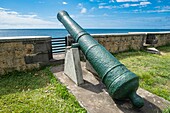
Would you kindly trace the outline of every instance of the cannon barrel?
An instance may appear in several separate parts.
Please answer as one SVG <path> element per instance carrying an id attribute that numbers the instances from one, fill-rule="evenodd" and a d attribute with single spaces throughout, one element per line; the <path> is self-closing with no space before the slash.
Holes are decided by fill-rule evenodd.
<path id="1" fill-rule="evenodd" d="M 139 96 L 136 93 L 136 91 L 139 86 L 139 77 L 130 71 L 122 64 L 109 52 L 101 45 L 89 34 L 74 21 L 69 15 L 66 11 L 60 11 L 57 15 L 58 20 L 62 23 L 73 38 L 79 45 L 80 48 L 86 57 L 87 59 L 98 74 L 99 77 L 106 86 L 108 90 L 110 96 L 115 99 L 124 99 L 128 98 L 130 99 L 134 106 L 139 108 L 143 106 L 144 104 L 143 99 Z"/>

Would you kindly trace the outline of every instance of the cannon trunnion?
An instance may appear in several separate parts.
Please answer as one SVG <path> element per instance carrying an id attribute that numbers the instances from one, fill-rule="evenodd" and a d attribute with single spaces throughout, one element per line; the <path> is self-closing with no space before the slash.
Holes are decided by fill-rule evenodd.
<path id="1" fill-rule="evenodd" d="M 139 96 L 136 93 L 136 91 L 139 86 L 139 77 L 130 71 L 122 64 L 109 52 L 101 45 L 89 34 L 82 28 L 70 17 L 66 11 L 60 11 L 57 16 L 58 20 L 62 23 L 70 34 L 79 45 L 80 48 L 86 57 L 87 59 L 98 74 L 102 81 L 106 86 L 111 97 L 115 99 L 124 99 L 128 98 L 132 101 L 133 105 L 139 108 L 143 106 L 144 104 L 143 99 Z"/>

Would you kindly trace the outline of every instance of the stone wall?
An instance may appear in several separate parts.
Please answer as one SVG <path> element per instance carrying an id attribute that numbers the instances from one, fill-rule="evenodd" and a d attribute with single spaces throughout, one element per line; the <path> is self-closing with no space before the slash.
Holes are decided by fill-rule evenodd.
<path id="1" fill-rule="evenodd" d="M 170 44 L 170 33 L 155 33 L 155 35 L 158 39 L 158 43 L 154 46 L 157 47 L 165 45 Z"/>
<path id="2" fill-rule="evenodd" d="M 31 69 L 38 68 L 42 65 L 46 64 L 52 58 L 51 41 L 51 37 L 43 36 L 29 36 L 25 37 L 0 37 L 0 75 L 3 74 L 7 73 L 14 70 L 18 70 L 19 71 Z"/>
<path id="3" fill-rule="evenodd" d="M 92 34 L 93 37 L 109 51 L 113 53 L 116 53 L 130 50 L 134 49 L 132 50 L 140 50 L 144 48 L 147 35 L 152 34 L 154 34 L 157 39 L 158 39 L 158 43 L 154 45 L 156 47 L 165 45 L 170 44 L 170 31 L 169 33 L 163 32 L 158 33 L 160 32 L 156 33 L 137 33 L 121 34 Z M 146 45 L 149 46 L 151 45 Z"/>
<path id="4" fill-rule="evenodd" d="M 144 37 L 143 35 L 129 34 L 120 34 L 116 35 L 116 34 L 114 35 L 109 34 L 105 35 L 91 35 L 101 44 L 109 51 L 113 53 L 116 53 L 126 51 L 131 49 L 135 50 L 139 50 L 143 48 L 143 43 Z"/>
<path id="5" fill-rule="evenodd" d="M 29 69 L 38 68 L 42 65 L 45 65 L 49 63 L 50 59 L 52 59 L 52 58 L 51 37 L 45 36 L 29 36 L 25 37 L 0 37 L 0 75 L 14 70 L 18 70 L 20 71 Z M 109 51 L 113 53 L 116 53 L 131 50 L 131 49 L 135 50 L 139 50 L 144 48 L 145 41 L 148 34 L 154 34 L 158 40 L 158 43 L 154 45 L 156 47 L 165 45 L 170 44 L 170 33 L 164 33 L 160 32 L 162 33 L 139 33 L 119 34 L 92 34 L 93 37 Z"/>

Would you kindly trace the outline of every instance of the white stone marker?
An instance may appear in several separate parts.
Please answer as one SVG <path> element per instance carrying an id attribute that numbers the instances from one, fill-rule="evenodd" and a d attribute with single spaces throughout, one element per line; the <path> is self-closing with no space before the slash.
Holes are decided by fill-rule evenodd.
<path id="1" fill-rule="evenodd" d="M 64 70 L 64 74 L 65 74 L 74 82 L 78 85 L 82 84 L 83 83 L 84 83 L 82 74 L 82 70 L 80 62 L 79 52 L 78 48 L 67 48 L 66 52 L 65 61 Z"/>

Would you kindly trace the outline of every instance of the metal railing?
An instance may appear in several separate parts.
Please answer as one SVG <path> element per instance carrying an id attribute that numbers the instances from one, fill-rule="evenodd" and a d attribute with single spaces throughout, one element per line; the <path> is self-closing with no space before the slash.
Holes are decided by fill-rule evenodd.
<path id="1" fill-rule="evenodd" d="M 67 45 L 67 37 L 56 37 L 58 38 L 53 38 L 51 39 L 52 49 L 52 53 L 61 53 L 65 52 L 65 49 Z"/>

